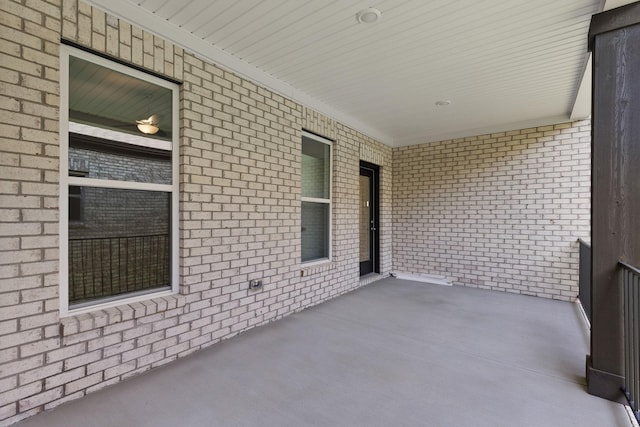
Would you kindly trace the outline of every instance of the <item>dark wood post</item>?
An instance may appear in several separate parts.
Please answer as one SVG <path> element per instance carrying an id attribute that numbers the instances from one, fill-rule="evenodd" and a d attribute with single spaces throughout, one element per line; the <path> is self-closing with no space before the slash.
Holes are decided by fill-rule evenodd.
<path id="1" fill-rule="evenodd" d="M 612 400 L 619 400 L 623 397 L 620 390 L 624 379 L 622 305 L 622 290 L 618 262 L 621 258 L 633 265 L 640 265 L 640 1 L 592 16 L 589 34 L 589 49 L 592 53 L 593 72 L 592 127 L 592 277 L 591 300 L 592 307 L 591 342 L 591 354 L 587 358 L 587 380 L 589 393 Z"/>

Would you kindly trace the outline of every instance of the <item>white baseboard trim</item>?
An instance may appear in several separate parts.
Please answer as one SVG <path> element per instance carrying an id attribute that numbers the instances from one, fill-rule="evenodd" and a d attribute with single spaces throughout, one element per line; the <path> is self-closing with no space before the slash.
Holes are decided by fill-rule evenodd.
<path id="1" fill-rule="evenodd" d="M 416 281 L 432 284 L 446 286 L 453 286 L 450 280 L 443 276 L 427 274 L 414 273 L 400 272 L 394 271 L 391 276 L 398 278 L 398 279 Z"/>
<path id="2" fill-rule="evenodd" d="M 629 418 L 631 427 L 640 427 L 640 425 L 636 419 L 630 406 L 626 405 L 624 405 L 626 413 Z"/>
<path id="3" fill-rule="evenodd" d="M 579 299 L 575 299 L 575 303 L 583 321 L 584 321 L 587 330 L 590 331 L 591 327 L 590 322 L 586 313 Z"/>

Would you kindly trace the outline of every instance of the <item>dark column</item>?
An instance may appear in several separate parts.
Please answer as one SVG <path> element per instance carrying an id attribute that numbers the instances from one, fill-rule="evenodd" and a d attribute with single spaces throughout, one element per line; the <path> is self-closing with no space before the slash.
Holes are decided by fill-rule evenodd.
<path id="1" fill-rule="evenodd" d="M 640 1 L 629 5 L 598 14 L 593 16 L 589 33 L 589 48 L 593 55 L 592 160 L 592 275 L 591 302 L 592 306 L 591 353 L 587 360 L 587 377 L 589 393 L 612 400 L 621 400 L 624 374 L 623 351 L 622 293 L 618 262 L 620 258 L 635 266 L 640 265 Z"/>

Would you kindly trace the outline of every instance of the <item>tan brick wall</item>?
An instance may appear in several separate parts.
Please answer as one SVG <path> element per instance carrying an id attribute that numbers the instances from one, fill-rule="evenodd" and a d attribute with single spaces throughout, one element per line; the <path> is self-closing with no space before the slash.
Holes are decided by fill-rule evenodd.
<path id="1" fill-rule="evenodd" d="M 303 107 L 303 117 L 305 129 L 314 133 L 325 137 L 332 140 L 336 140 L 337 134 L 336 121 L 308 107 Z"/>
<path id="2" fill-rule="evenodd" d="M 577 238 L 589 239 L 590 191 L 590 123 L 586 121 L 512 131 L 449 141 L 437 142 L 394 149 L 393 213 L 394 223 L 393 261 L 394 271 L 444 275 L 455 284 L 572 301 L 577 296 L 578 254 Z"/>
<path id="3" fill-rule="evenodd" d="M 51 383 L 49 389 L 38 372 L 45 372 L 48 376 L 61 375 L 62 364 L 47 365 L 44 353 L 49 349 L 61 347 L 57 332 L 58 258 L 58 110 L 59 60 L 58 49 L 61 12 L 58 7 L 48 4 L 23 6 L 15 2 L 4 1 L 0 12 L 2 57 L 0 61 L 0 127 L 0 303 L 0 420 L 14 416 L 20 409 L 17 400 L 26 412 L 39 395 L 50 401 L 62 397 L 62 388 Z"/>
<path id="4" fill-rule="evenodd" d="M 0 3 L 3 58 L 1 66 L 0 215 L 0 424 L 8 424 L 171 361 L 250 328 L 284 316 L 360 286 L 357 255 L 358 161 L 362 158 L 382 166 L 382 244 L 383 274 L 391 270 L 391 149 L 331 119 L 235 75 L 149 33 L 75 0 L 58 2 L 6 0 Z M 180 291 L 178 295 L 147 300 L 60 319 L 58 298 L 59 66 L 60 37 L 182 82 L 180 106 Z M 308 268 L 300 264 L 300 165 L 301 132 L 304 128 L 333 139 L 333 262 Z M 248 291 L 248 280 L 262 278 L 264 289 Z"/>

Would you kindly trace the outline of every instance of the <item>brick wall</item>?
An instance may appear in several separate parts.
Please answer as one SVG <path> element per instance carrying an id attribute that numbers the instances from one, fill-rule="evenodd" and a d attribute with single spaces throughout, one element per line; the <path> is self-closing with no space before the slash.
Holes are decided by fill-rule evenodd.
<path id="1" fill-rule="evenodd" d="M 394 149 L 393 267 L 395 271 L 444 275 L 455 284 L 568 300 L 577 297 L 578 255 L 577 238 L 589 239 L 590 224 L 590 123 L 586 121 L 505 132 L 450 141 L 445 141 Z"/>
<path id="2" fill-rule="evenodd" d="M 1 66 L 0 215 L 0 424 L 8 424 L 169 362 L 247 330 L 362 286 L 358 274 L 358 160 L 363 159 L 382 166 L 382 274 L 391 269 L 391 149 L 333 120 L 233 74 L 147 32 L 75 0 L 58 2 L 6 0 L 0 3 L 3 58 Z M 63 318 L 59 314 L 58 184 L 59 180 L 59 45 L 61 37 L 183 82 L 180 92 L 180 293 Z M 301 129 L 305 128 L 333 140 L 333 262 L 306 268 L 300 264 Z M 248 280 L 261 277 L 265 284 L 259 291 L 248 291 Z"/>
<path id="3" fill-rule="evenodd" d="M 60 347 L 60 340 L 57 333 L 58 257 L 58 108 L 59 30 L 61 15 L 57 7 L 49 4 L 35 5 L 31 8 L 26 8 L 15 2 L 2 1 L 0 8 L 2 59 L 0 63 L 1 94 L 0 133 L 0 275 L 0 407 L 0 420 L 13 417 L 19 409 L 16 401 L 22 401 L 22 410 L 28 412 L 37 395 L 49 401 L 62 397 L 61 387 L 47 387 L 42 379 L 46 369 L 45 350 Z M 62 373 L 61 365 L 48 365 L 50 375 Z"/>

